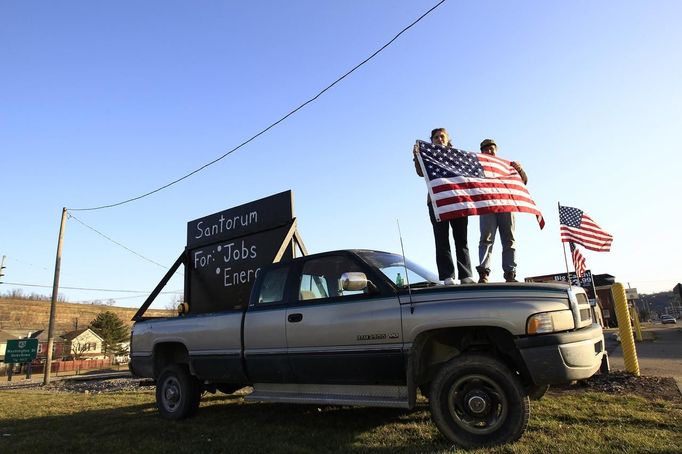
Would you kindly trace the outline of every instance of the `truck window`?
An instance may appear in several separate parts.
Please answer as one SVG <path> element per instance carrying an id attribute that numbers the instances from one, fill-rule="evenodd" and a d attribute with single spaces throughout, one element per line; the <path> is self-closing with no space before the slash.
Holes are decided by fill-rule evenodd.
<path id="1" fill-rule="evenodd" d="M 283 301 L 284 290 L 289 269 L 288 267 L 281 267 L 269 270 L 263 278 L 258 299 L 258 304 L 277 303 Z"/>
<path id="2" fill-rule="evenodd" d="M 346 272 L 359 271 L 363 271 L 359 265 L 347 257 L 341 256 L 330 256 L 307 261 L 304 265 L 300 279 L 299 296 L 299 301 L 315 300 L 327 298 L 340 297 L 366 293 L 368 289 L 356 291 L 344 291 L 341 287 L 339 283 L 342 274 Z"/>
<path id="3" fill-rule="evenodd" d="M 301 278 L 301 282 L 299 295 L 301 300 L 317 299 L 322 298 L 329 298 L 329 292 L 326 281 L 325 276 L 308 274 L 304 273 Z"/>

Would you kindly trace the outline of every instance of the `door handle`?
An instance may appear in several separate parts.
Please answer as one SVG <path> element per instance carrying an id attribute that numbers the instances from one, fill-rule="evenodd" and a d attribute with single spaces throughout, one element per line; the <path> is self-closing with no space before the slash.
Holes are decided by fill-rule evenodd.
<path id="1" fill-rule="evenodd" d="M 288 315 L 288 321 L 292 323 L 300 322 L 303 318 L 303 315 L 300 313 L 293 313 Z"/>

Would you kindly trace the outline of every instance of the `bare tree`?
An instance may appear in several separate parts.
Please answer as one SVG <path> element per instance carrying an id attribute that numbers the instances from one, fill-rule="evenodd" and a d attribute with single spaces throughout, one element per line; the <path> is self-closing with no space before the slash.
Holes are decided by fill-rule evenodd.
<path id="1" fill-rule="evenodd" d="M 79 360 L 81 359 L 85 352 L 89 351 L 90 349 L 90 343 L 72 342 L 71 345 L 71 353 L 74 359 Z"/>
<path id="2" fill-rule="evenodd" d="M 178 295 L 173 296 L 165 306 L 164 308 L 167 310 L 172 311 L 177 311 L 179 305 L 185 302 L 184 299 L 184 295 L 180 294 L 176 294 Z"/>

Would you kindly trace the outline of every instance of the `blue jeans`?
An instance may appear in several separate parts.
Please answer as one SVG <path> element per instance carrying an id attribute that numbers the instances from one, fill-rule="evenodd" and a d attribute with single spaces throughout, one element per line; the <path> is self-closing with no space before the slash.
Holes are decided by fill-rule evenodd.
<path id="1" fill-rule="evenodd" d="M 500 236 L 502 244 L 502 267 L 504 272 L 515 272 L 516 268 L 515 255 L 515 241 L 514 237 L 515 221 L 514 214 L 510 212 L 484 215 L 480 215 L 480 226 L 479 259 L 480 265 L 476 268 L 481 271 L 490 272 L 490 263 L 493 246 L 495 239 L 496 231 L 499 229 Z"/>

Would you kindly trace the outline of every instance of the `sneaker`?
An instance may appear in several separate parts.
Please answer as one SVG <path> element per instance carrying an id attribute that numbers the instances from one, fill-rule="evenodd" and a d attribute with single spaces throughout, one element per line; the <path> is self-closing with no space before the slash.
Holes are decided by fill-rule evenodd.
<path id="1" fill-rule="evenodd" d="M 504 278 L 506 282 L 519 282 L 514 278 L 516 277 L 516 273 L 514 271 L 510 271 L 508 272 L 504 272 Z"/>
<path id="2" fill-rule="evenodd" d="M 456 283 L 454 279 L 452 278 L 446 278 L 444 281 L 444 285 L 456 285 Z"/>
<path id="3" fill-rule="evenodd" d="M 467 277 L 460 280 L 461 285 L 462 284 L 474 284 L 475 282 L 471 277 Z"/>

